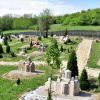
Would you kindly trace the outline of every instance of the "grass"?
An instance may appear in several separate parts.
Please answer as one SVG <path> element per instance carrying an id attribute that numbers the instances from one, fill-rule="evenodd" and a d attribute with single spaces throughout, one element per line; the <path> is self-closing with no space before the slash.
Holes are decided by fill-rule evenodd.
<path id="1" fill-rule="evenodd" d="M 63 43 L 59 43 L 58 47 L 59 45 L 59 50 L 62 44 L 63 48 L 67 49 L 66 50 L 66 51 L 61 53 L 61 55 L 60 59 L 63 60 L 68 60 L 69 53 L 68 52 L 68 48 L 70 52 L 73 48 L 74 50 L 75 49 L 81 41 L 80 39 L 78 40 L 73 39 L 71 40 L 77 43 L 74 44 L 66 45 Z M 16 54 L 19 54 L 20 50 L 17 49 L 20 48 L 25 45 L 29 45 L 29 41 L 27 40 L 26 39 L 23 43 L 15 39 L 13 40 L 12 41 L 9 45 L 11 45 L 10 47 L 11 51 L 12 51 Z M 0 58 L 0 61 L 6 61 L 10 62 L 11 61 L 16 61 L 14 62 L 19 61 L 22 59 L 26 59 L 28 57 L 24 56 L 21 56 L 11 57 L 10 54 L 6 54 L 6 47 L 3 47 L 4 53 L 3 54 L 3 58 Z M 31 56 L 32 60 L 35 60 L 46 61 L 46 59 L 45 54 L 43 54 L 41 55 Z M 41 45 L 43 43 L 45 45 L 49 45 L 51 41 L 51 38 L 42 38 L 41 42 L 40 40 L 38 40 Z M 32 47 L 32 49 L 25 50 L 27 51 L 27 55 L 29 53 L 35 52 L 33 51 L 38 51 L 38 48 L 34 47 Z M 15 42 L 19 42 L 19 43 L 12 45 L 10 44 L 17 43 Z M 35 37 L 34 40 L 37 40 Z M 72 47 L 72 49 L 70 48 Z"/>
<path id="2" fill-rule="evenodd" d="M 97 63 L 100 59 L 100 42 L 93 42 L 92 48 L 89 60 L 87 64 L 87 66 L 92 68 L 96 68 L 100 69 L 100 68 L 99 64 L 98 66 Z"/>
<path id="3" fill-rule="evenodd" d="M 53 69 L 50 67 L 35 67 L 40 70 L 44 70 L 45 72 L 45 74 L 41 76 L 35 78 L 23 80 L 21 80 L 21 85 L 17 86 L 14 86 L 15 83 L 16 85 L 16 81 L 14 80 L 10 80 L 4 79 L 3 80 L 2 75 L 7 72 L 12 70 L 16 70 L 18 68 L 16 67 L 4 66 L 0 66 L 0 100 L 18 100 L 18 98 L 20 94 L 25 92 L 34 88 L 36 88 L 42 85 L 44 85 L 44 84 L 47 80 L 47 76 L 50 76 L 51 75 L 51 71 L 52 73 L 53 79 L 55 79 L 54 73 L 55 75 L 58 71 L 58 69 Z"/>
<path id="4" fill-rule="evenodd" d="M 100 26 L 72 26 L 64 25 L 64 26 L 61 24 L 53 24 L 55 25 L 51 25 L 51 29 L 49 30 L 54 31 L 61 31 L 66 29 L 67 28 L 69 30 L 100 30 Z"/>
<path id="5" fill-rule="evenodd" d="M 3 31 L 4 34 L 13 33 L 26 32 L 30 32 L 35 30 L 6 30 L 8 31 Z"/>

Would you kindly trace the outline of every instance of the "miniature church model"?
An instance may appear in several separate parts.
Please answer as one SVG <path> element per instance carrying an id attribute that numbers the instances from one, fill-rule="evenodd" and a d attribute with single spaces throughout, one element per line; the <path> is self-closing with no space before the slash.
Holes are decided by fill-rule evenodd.
<path id="1" fill-rule="evenodd" d="M 50 87 L 50 83 L 51 85 L 51 91 L 56 94 L 61 95 L 62 94 L 72 96 L 79 95 L 80 90 L 80 86 L 77 76 L 74 78 L 73 76 L 71 79 L 71 71 L 70 70 L 66 70 L 64 73 L 63 75 L 62 73 L 62 77 L 58 76 L 57 81 L 51 81 L 51 78 L 49 77 L 47 82 L 45 84 L 45 88 L 46 92 Z"/>
<path id="2" fill-rule="evenodd" d="M 30 56 L 29 58 L 28 56 L 27 61 L 23 61 L 23 60 L 20 61 L 18 66 L 18 70 L 26 72 L 34 72 L 35 70 L 35 66 L 33 62 L 32 63 Z"/>

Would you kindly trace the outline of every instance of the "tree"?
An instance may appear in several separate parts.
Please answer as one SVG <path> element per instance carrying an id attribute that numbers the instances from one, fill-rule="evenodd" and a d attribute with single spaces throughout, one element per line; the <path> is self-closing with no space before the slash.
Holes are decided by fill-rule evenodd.
<path id="1" fill-rule="evenodd" d="M 90 86 L 88 79 L 87 73 L 85 67 L 82 71 L 80 78 L 79 82 L 80 80 L 80 86 L 81 90 L 88 90 Z"/>
<path id="2" fill-rule="evenodd" d="M 70 53 L 67 65 L 67 69 L 68 69 L 72 72 L 71 75 L 73 77 L 78 76 L 78 72 L 77 59 L 76 55 L 75 50 L 72 50 L 71 55 Z"/>
<path id="3" fill-rule="evenodd" d="M 42 13 L 40 13 L 40 15 L 38 23 L 40 27 L 40 30 L 46 31 L 48 35 L 48 31 L 50 28 L 51 23 L 52 25 L 52 13 L 50 9 L 45 9 L 45 11 L 44 9 Z"/>
<path id="4" fill-rule="evenodd" d="M 3 53 L 3 49 L 1 43 L 0 46 L 0 53 Z"/>
<path id="5" fill-rule="evenodd" d="M 7 38 L 7 36 L 5 36 L 3 42 L 4 40 L 4 45 L 8 45 Z"/>
<path id="6" fill-rule="evenodd" d="M 54 32 L 51 32 L 51 36 L 52 38 L 54 34 L 52 33 Z"/>
<path id="7" fill-rule="evenodd" d="M 1 34 L 1 39 L 2 39 L 4 35 L 3 36 L 3 31 Z"/>
<path id="8" fill-rule="evenodd" d="M 24 38 L 21 38 L 21 42 L 23 43 L 24 42 Z"/>
<path id="9" fill-rule="evenodd" d="M 63 52 L 63 46 L 61 45 L 60 51 Z"/>
<path id="10" fill-rule="evenodd" d="M 100 86 L 100 72 L 98 78 L 99 88 Z"/>
<path id="11" fill-rule="evenodd" d="M 30 46 L 31 48 L 33 45 L 32 40 L 31 39 Z"/>
<path id="12" fill-rule="evenodd" d="M 67 27 L 64 33 L 64 37 L 65 37 L 69 34 L 68 33 Z"/>
<path id="13" fill-rule="evenodd" d="M 54 67 L 54 66 L 58 68 L 60 67 L 60 63 L 61 63 L 59 58 L 60 56 L 60 50 L 58 49 L 58 45 L 56 40 L 52 38 L 51 40 L 51 44 L 47 47 L 46 52 L 46 56 L 48 65 L 50 65 L 51 61 L 53 65 L 52 67 Z"/>
<path id="14" fill-rule="evenodd" d="M 6 47 L 6 53 L 10 53 L 10 46 L 8 44 Z"/>

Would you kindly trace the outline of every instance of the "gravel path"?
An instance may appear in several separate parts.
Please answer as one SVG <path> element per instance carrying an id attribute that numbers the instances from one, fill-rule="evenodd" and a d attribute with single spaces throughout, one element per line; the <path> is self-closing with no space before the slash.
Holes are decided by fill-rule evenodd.
<path id="1" fill-rule="evenodd" d="M 8 62 L 0 61 L 0 65 L 5 66 L 18 66 L 18 63 L 20 62 Z M 38 66 L 45 66 L 47 64 L 43 61 L 34 61 L 34 64 Z"/>
<path id="2" fill-rule="evenodd" d="M 79 72 L 80 75 L 83 69 L 86 65 L 89 58 L 90 53 L 91 49 L 92 43 L 93 40 L 85 39 L 79 44 L 77 51 L 76 52 L 78 64 Z"/>
<path id="3" fill-rule="evenodd" d="M 92 44 L 93 40 L 85 39 L 79 44 L 79 45 L 76 52 L 77 56 L 78 66 L 79 70 L 79 74 L 81 74 L 82 71 L 84 67 L 85 67 L 89 76 L 98 77 L 98 76 L 100 72 L 100 70 L 86 67 L 86 65 L 88 61 L 91 51 Z"/>

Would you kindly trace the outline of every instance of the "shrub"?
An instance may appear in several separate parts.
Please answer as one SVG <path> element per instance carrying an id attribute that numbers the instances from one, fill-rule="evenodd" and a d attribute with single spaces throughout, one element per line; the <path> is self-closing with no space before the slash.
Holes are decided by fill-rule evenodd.
<path id="1" fill-rule="evenodd" d="M 6 47 L 6 53 L 10 53 L 10 46 L 8 44 Z"/>
<path id="2" fill-rule="evenodd" d="M 24 38 L 21 38 L 21 42 L 24 42 Z"/>
<path id="3" fill-rule="evenodd" d="M 42 39 L 41 36 L 38 36 L 38 40 L 41 40 Z"/>
<path id="4" fill-rule="evenodd" d="M 88 90 L 90 88 L 90 84 L 89 83 L 87 74 L 86 69 L 83 69 L 80 77 L 80 86 L 81 90 Z"/>
<path id="5" fill-rule="evenodd" d="M 60 51 L 63 52 L 63 46 L 61 45 Z"/>
<path id="6" fill-rule="evenodd" d="M 15 57 L 15 56 L 14 52 L 11 52 L 11 57 Z"/>
<path id="7" fill-rule="evenodd" d="M 17 85 L 20 85 L 20 78 L 18 78 L 17 83 Z"/>

